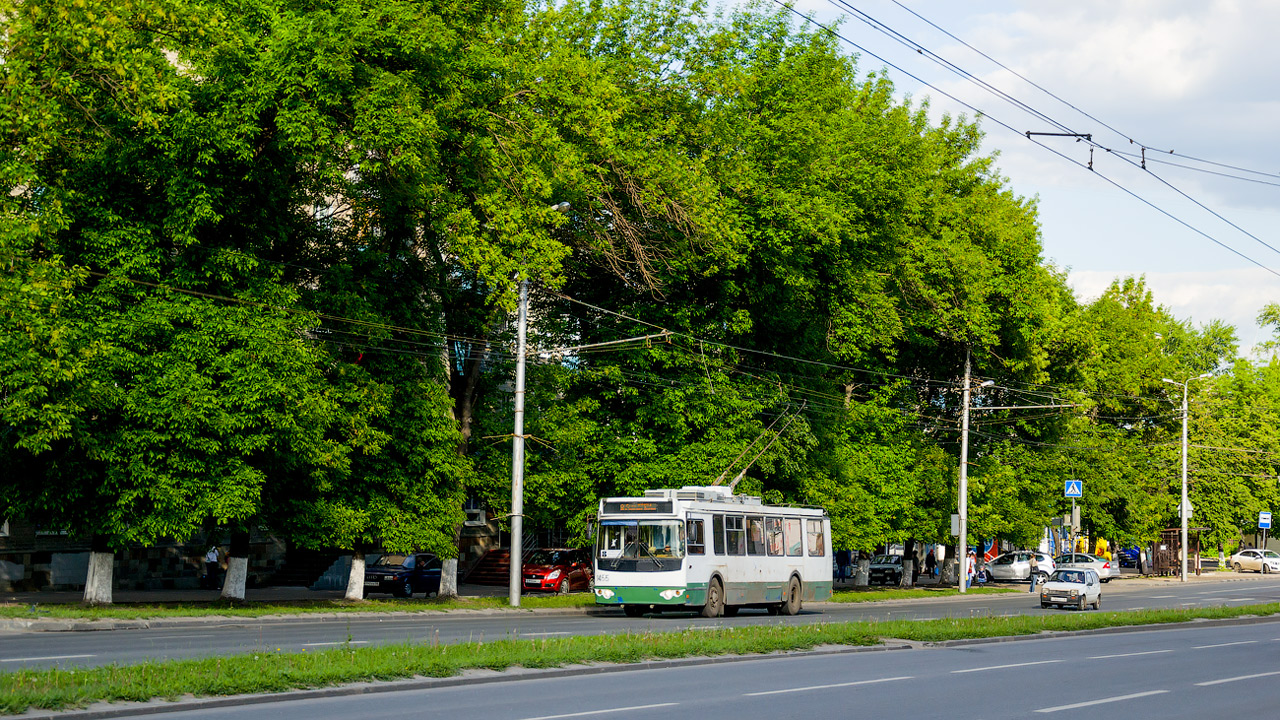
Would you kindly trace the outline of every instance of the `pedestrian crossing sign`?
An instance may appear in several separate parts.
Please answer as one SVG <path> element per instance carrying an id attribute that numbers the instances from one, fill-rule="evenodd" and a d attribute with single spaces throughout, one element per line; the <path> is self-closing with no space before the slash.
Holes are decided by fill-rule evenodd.
<path id="1" fill-rule="evenodd" d="M 1064 492 L 1065 497 L 1070 498 L 1078 498 L 1082 497 L 1083 491 L 1083 480 L 1068 480 L 1063 484 L 1065 485 Z"/>

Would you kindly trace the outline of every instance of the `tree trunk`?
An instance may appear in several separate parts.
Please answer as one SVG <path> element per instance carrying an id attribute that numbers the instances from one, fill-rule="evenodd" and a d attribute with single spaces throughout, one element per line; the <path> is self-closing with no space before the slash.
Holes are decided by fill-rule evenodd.
<path id="1" fill-rule="evenodd" d="M 902 587 L 913 587 L 915 578 L 914 577 L 915 561 L 914 557 L 915 541 L 909 538 L 904 544 L 903 569 L 899 584 Z"/>
<path id="2" fill-rule="evenodd" d="M 857 563 L 857 570 L 855 580 L 855 585 L 865 587 L 869 585 L 869 572 L 870 558 L 860 551 Z"/>
<path id="3" fill-rule="evenodd" d="M 114 554 L 108 544 L 106 535 L 95 535 L 91 538 L 91 549 L 87 573 L 83 602 L 92 605 L 107 605 L 113 603 L 113 570 Z"/>
<path id="4" fill-rule="evenodd" d="M 363 590 L 366 564 L 364 550 L 356 549 L 353 553 L 346 591 L 343 599 L 350 601 L 364 600 Z"/>
<path id="5" fill-rule="evenodd" d="M 230 546 L 227 562 L 227 568 L 221 595 L 221 599 L 236 602 L 245 602 L 246 588 L 250 534 L 246 531 L 239 531 L 231 533 Z"/>
<path id="6" fill-rule="evenodd" d="M 456 557 L 443 560 L 442 565 L 440 586 L 438 596 L 442 598 L 456 598 L 458 595 L 458 560 Z"/>

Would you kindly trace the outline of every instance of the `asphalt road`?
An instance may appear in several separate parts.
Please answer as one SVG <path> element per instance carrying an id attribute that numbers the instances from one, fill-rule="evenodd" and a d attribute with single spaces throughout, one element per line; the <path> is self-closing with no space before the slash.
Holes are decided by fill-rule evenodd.
<path id="1" fill-rule="evenodd" d="M 489 684 L 274 702 L 270 704 L 187 711 L 164 715 L 189 720 L 228 720 L 272 715 L 273 720 L 394 719 L 455 716 L 481 720 L 559 720 L 563 718 L 625 718 L 639 720 L 691 717 L 701 720 L 834 717 L 983 719 L 1061 717 L 1097 719 L 1275 718 L 1280 699 L 1280 622 L 1263 622 L 1251 625 L 1207 628 L 1185 625 L 1167 629 L 871 653 L 767 657 L 740 662 L 520 680 Z"/>
<path id="2" fill-rule="evenodd" d="M 689 627 L 795 624 L 842 621 L 1028 615 L 1073 612 L 1039 607 L 1037 596 L 1027 592 L 870 603 L 809 605 L 801 615 L 789 618 L 747 611 L 735 618 L 705 619 L 690 613 L 668 614 L 632 619 L 613 609 L 578 612 L 477 611 L 394 615 L 343 616 L 157 623 L 152 628 L 88 632 L 7 631 L 0 633 L 0 672 L 26 667 L 77 666 L 138 663 L 148 660 L 217 656 L 265 650 L 293 652 L 318 649 L 349 643 L 360 647 L 405 642 L 459 642 L 505 638 L 532 638 L 682 630 Z M 1120 580 L 1104 586 L 1103 610 L 1194 607 L 1280 602 L 1280 577 L 1256 575 L 1230 575 L 1220 579 L 1202 579 L 1184 584 L 1166 581 Z"/>

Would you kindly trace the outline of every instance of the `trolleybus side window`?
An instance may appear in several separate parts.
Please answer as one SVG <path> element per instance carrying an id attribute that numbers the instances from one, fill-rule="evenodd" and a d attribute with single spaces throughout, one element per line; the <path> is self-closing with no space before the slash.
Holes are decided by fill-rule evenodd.
<path id="1" fill-rule="evenodd" d="M 726 528 L 726 538 L 727 550 L 729 555 L 745 555 L 746 545 L 744 527 L 744 518 L 741 516 L 725 516 Z"/>
<path id="2" fill-rule="evenodd" d="M 781 518 L 771 518 L 766 518 L 766 533 L 768 554 L 771 556 L 780 556 L 784 555 L 784 544 L 783 521 Z"/>
<path id="3" fill-rule="evenodd" d="M 785 532 L 786 554 L 789 556 L 803 556 L 804 540 L 802 530 L 801 520 L 797 518 L 788 518 L 784 520 Z"/>
<path id="4" fill-rule="evenodd" d="M 757 516 L 747 516 L 747 555 L 765 555 L 764 521 L 763 517 Z"/>
<path id="5" fill-rule="evenodd" d="M 705 555 L 704 522 L 702 519 L 691 519 L 687 521 L 687 530 L 688 554 L 693 555 Z"/>
<path id="6" fill-rule="evenodd" d="M 713 549 L 715 555 L 725 555 L 725 529 L 724 516 L 719 514 L 713 515 L 712 522 L 713 527 L 712 531 Z"/>
<path id="7" fill-rule="evenodd" d="M 825 553 L 825 540 L 822 520 L 811 519 L 807 521 L 808 556 L 823 556 Z"/>

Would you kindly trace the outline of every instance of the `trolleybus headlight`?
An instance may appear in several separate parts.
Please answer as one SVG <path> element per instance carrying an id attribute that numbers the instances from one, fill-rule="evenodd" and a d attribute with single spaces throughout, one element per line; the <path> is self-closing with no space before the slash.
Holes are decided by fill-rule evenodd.
<path id="1" fill-rule="evenodd" d="M 610 599 L 614 597 L 614 593 L 611 589 L 605 588 L 596 588 L 595 591 L 596 595 L 605 599 Z"/>

